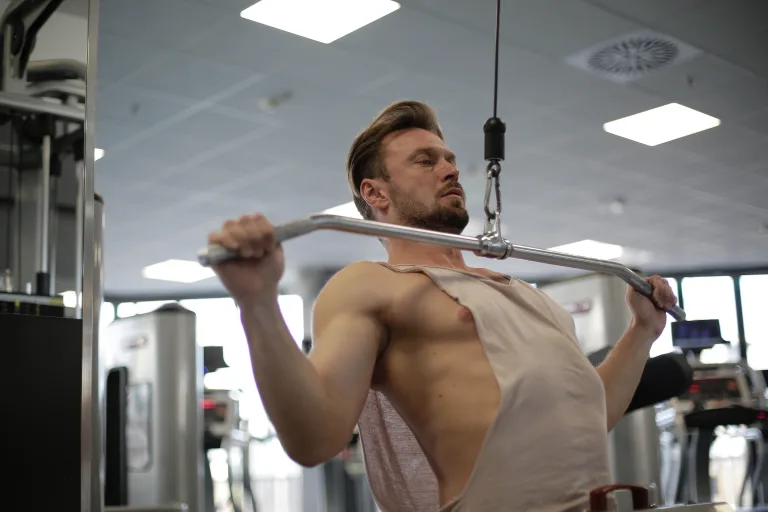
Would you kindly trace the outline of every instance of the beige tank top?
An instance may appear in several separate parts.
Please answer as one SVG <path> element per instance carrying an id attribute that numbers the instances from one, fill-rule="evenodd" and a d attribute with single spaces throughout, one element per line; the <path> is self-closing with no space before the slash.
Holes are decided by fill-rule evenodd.
<path id="1" fill-rule="evenodd" d="M 610 483 L 605 395 L 601 379 L 579 347 L 571 315 L 542 292 L 521 281 L 511 279 L 506 284 L 462 271 L 438 267 L 399 265 L 386 267 L 399 272 L 422 272 L 441 289 L 473 314 L 479 337 L 501 390 L 499 410 L 488 431 L 470 477 L 461 495 L 440 510 L 437 481 L 413 433 L 381 392 L 370 390 L 359 424 L 369 485 L 382 512 L 498 512 L 560 512 L 584 509 L 591 489 Z"/>

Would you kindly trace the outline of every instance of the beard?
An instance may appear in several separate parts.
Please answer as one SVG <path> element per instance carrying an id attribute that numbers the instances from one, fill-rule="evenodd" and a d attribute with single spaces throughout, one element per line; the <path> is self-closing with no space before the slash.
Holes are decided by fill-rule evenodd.
<path id="1" fill-rule="evenodd" d="M 449 201 L 437 202 L 430 207 L 416 202 L 392 186 L 390 193 L 392 203 L 405 225 L 411 227 L 452 234 L 461 234 L 468 224 L 469 220 L 468 211 L 462 206 L 463 200 L 453 196 Z"/>

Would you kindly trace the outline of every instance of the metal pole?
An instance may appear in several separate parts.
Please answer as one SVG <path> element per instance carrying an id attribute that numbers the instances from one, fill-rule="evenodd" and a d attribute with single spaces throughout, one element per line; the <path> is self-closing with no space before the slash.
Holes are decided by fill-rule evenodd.
<path id="1" fill-rule="evenodd" d="M 77 303 L 75 307 L 75 315 L 77 319 L 82 318 L 82 307 L 83 275 L 83 208 L 85 200 L 84 187 L 85 187 L 84 180 L 84 163 L 81 161 L 76 161 L 75 165 L 76 177 L 75 225 L 75 254 L 74 285 Z"/>
<path id="2" fill-rule="evenodd" d="M 603 273 L 619 277 L 645 296 L 650 297 L 653 291 L 651 286 L 642 278 L 627 267 L 617 262 L 589 258 L 522 246 L 517 246 L 503 239 L 491 239 L 484 235 L 476 238 L 378 222 L 326 214 L 316 214 L 303 219 L 275 226 L 275 235 L 278 243 L 322 229 L 329 229 L 367 235 L 405 239 L 427 244 L 448 247 L 475 252 L 478 255 L 500 259 L 513 258 Z M 198 253 L 198 260 L 202 266 L 210 266 L 237 258 L 237 255 L 220 246 L 210 245 Z M 676 320 L 685 320 L 685 311 L 676 305 L 668 311 Z"/>
<path id="3" fill-rule="evenodd" d="M 48 273 L 49 269 L 49 231 L 50 209 L 50 172 L 51 140 L 50 135 L 44 135 L 42 143 L 42 166 L 40 172 L 38 199 L 38 252 L 38 268 L 41 273 Z"/>
<path id="4" fill-rule="evenodd" d="M 49 265 L 49 290 L 51 296 L 56 296 L 57 257 L 59 222 L 59 208 L 55 201 L 50 206 L 49 211 L 50 221 L 49 240 L 50 240 L 48 253 Z M 51 180 L 54 198 L 58 196 L 56 193 L 60 181 L 58 177 L 52 176 Z"/>
<path id="5" fill-rule="evenodd" d="M 102 421 L 103 387 L 100 382 L 100 368 L 98 336 L 99 319 L 98 315 L 102 297 L 100 261 L 100 249 L 96 250 L 97 223 L 103 223 L 103 214 L 97 210 L 94 187 L 94 161 L 97 88 L 97 69 L 99 14 L 100 0 L 89 0 L 87 35 L 86 103 L 84 111 L 65 106 L 58 106 L 61 113 L 69 113 L 68 120 L 83 121 L 84 139 L 82 161 L 82 216 L 78 220 L 82 225 L 82 239 L 80 245 L 82 252 L 82 373 L 81 420 L 81 456 L 80 479 L 81 503 L 80 512 L 102 512 L 104 507 L 103 498 L 104 473 L 103 468 Z"/>
<path id="6" fill-rule="evenodd" d="M 37 267 L 35 293 L 40 296 L 50 296 L 51 290 L 49 264 L 50 212 L 51 177 L 50 173 L 51 139 L 50 135 L 44 135 L 42 141 L 42 163 L 38 177 L 37 184 L 38 199 L 37 204 L 37 244 L 36 248 L 37 256 Z"/>
<path id="7" fill-rule="evenodd" d="M 736 311 L 738 331 L 738 347 L 740 358 L 740 360 L 748 362 L 748 346 L 746 338 L 744 323 L 744 318 L 742 298 L 740 283 L 740 276 L 732 276 L 734 291 Z"/>

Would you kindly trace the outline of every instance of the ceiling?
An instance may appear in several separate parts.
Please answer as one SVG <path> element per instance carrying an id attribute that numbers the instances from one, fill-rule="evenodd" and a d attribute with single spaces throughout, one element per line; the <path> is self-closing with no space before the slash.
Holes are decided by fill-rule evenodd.
<path id="1" fill-rule="evenodd" d="M 495 1 L 402 0 L 400 10 L 331 44 L 321 44 L 242 19 L 238 13 L 252 2 L 237 0 L 101 0 L 98 60 L 97 146 L 107 151 L 96 167 L 96 187 L 106 201 L 106 294 L 113 295 L 215 294 L 221 292 L 216 278 L 185 285 L 143 279 L 141 268 L 170 258 L 193 259 L 209 233 L 230 217 L 261 211 L 277 224 L 350 201 L 343 163 L 352 138 L 386 105 L 401 98 L 426 101 L 437 109 L 448 145 L 456 152 L 473 219 L 467 234 L 481 231 L 484 175 L 482 124 L 491 114 Z M 768 46 L 768 3 L 757 0 L 726 2 L 715 0 L 504 0 L 498 112 L 507 124 L 507 157 L 501 169 L 505 237 L 517 244 L 548 248 L 588 238 L 645 251 L 641 269 L 648 272 L 765 265 L 768 259 L 768 61 L 763 53 Z M 625 85 L 567 65 L 566 58 L 600 42 L 641 29 L 650 29 L 676 38 L 699 51 L 697 56 Z M 675 101 L 722 119 L 720 127 L 653 148 L 603 132 L 602 123 Z M 376 239 L 322 231 L 285 244 L 289 277 L 299 269 L 338 268 L 354 260 L 386 257 Z M 570 275 L 567 269 L 512 260 L 494 261 L 470 257 L 471 264 L 484 265 L 532 280 Z M 611 213 L 608 205 L 619 196 L 625 201 L 622 214 Z M 264 109 L 265 100 L 290 96 L 274 109 Z"/>

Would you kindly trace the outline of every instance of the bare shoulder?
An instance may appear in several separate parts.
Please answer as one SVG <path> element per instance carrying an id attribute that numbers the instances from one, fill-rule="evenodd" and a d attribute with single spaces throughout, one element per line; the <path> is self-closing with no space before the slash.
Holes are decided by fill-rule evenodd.
<path id="1" fill-rule="evenodd" d="M 335 274 L 326 284 L 321 291 L 315 304 L 316 313 L 339 311 L 375 312 L 383 310 L 387 305 L 392 294 L 392 271 L 381 265 L 374 262 L 361 261 L 348 265 Z"/>

